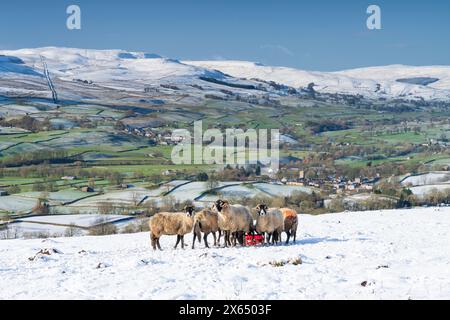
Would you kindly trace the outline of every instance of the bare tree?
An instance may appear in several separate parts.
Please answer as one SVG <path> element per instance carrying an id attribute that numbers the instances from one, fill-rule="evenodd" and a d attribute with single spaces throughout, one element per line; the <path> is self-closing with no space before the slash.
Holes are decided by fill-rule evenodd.
<path id="1" fill-rule="evenodd" d="M 112 214 L 114 210 L 114 206 L 109 202 L 99 202 L 97 206 L 99 214 Z"/>
<path id="2" fill-rule="evenodd" d="M 6 225 L 6 227 L 4 230 L 0 231 L 0 239 L 8 240 L 9 239 L 18 239 L 20 235 L 20 229 L 14 226 L 10 225 Z"/>
<path id="3" fill-rule="evenodd" d="M 94 226 L 89 229 L 89 235 L 99 236 L 106 235 L 117 234 L 117 228 L 114 224 L 110 223 L 108 223 L 106 218 L 102 217 L 102 218 L 97 219 Z"/>
<path id="4" fill-rule="evenodd" d="M 140 198 L 140 194 L 137 192 L 133 192 L 132 195 L 132 202 L 135 207 L 139 204 L 141 199 Z"/>
<path id="5" fill-rule="evenodd" d="M 208 178 L 207 184 L 207 188 L 211 190 L 217 188 L 219 186 L 219 182 L 216 175 L 215 174 L 211 174 Z"/>
<path id="6" fill-rule="evenodd" d="M 69 224 L 71 225 L 67 228 L 66 229 L 64 235 L 66 237 L 75 237 L 80 236 L 82 235 L 82 231 L 74 224 Z"/>

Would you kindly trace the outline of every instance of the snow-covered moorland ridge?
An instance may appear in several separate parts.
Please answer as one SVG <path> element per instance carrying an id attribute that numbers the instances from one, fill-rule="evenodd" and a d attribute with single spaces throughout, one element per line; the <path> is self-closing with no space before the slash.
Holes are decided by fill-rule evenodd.
<path id="1" fill-rule="evenodd" d="M 301 215 L 297 243 L 289 246 L 205 249 L 197 244 L 198 249 L 172 250 L 175 240 L 171 237 L 163 237 L 161 243 L 165 251 L 154 251 L 150 250 L 148 233 L 97 237 L 64 238 L 40 240 L 10 240 L 0 241 L 0 299 L 42 298 L 47 299 L 240 299 L 333 299 L 337 298 L 374 299 L 450 299 L 450 208 L 419 208 L 410 210 L 359 212 L 313 216 Z M 42 250 L 48 254 L 36 254 Z"/>
<path id="2" fill-rule="evenodd" d="M 102 83 L 110 81 L 158 81 L 162 83 L 167 79 L 172 81 L 201 76 L 223 77 L 217 70 L 210 73 L 205 69 L 184 64 L 172 59 L 164 58 L 158 55 L 140 52 L 129 52 L 121 50 L 103 50 L 81 49 L 46 47 L 48 48 L 24 49 L 12 51 L 0 51 L 0 56 L 4 56 L 0 61 L 0 73 L 23 73 L 23 64 L 42 74 L 42 57 L 44 58 L 52 75 L 71 82 L 75 78 Z M 17 65 L 13 69 L 11 59 Z"/>
<path id="3" fill-rule="evenodd" d="M 242 61 L 185 61 L 186 64 L 217 70 L 229 75 L 240 78 L 255 78 L 267 81 L 272 81 L 296 88 L 305 87 L 312 83 L 316 84 L 314 88 L 317 92 L 332 93 L 359 94 L 371 98 L 383 97 L 412 99 L 421 98 L 428 100 L 439 99 L 446 100 L 450 99 L 450 66 L 426 66 L 422 67 L 398 65 L 362 68 L 337 72 L 312 72 L 291 68 L 266 66 L 258 63 Z"/>
<path id="4" fill-rule="evenodd" d="M 14 91 L 21 94 L 38 93 L 44 86 L 42 57 L 47 64 L 51 76 L 56 79 L 57 90 L 62 91 L 65 86 L 57 81 L 64 81 L 68 83 L 79 80 L 109 88 L 132 91 L 142 91 L 145 86 L 150 85 L 171 84 L 206 85 L 199 77 L 203 77 L 243 85 L 260 85 L 259 80 L 270 81 L 296 88 L 305 88 L 312 82 L 316 91 L 326 93 L 359 94 L 369 98 L 400 98 L 410 100 L 420 99 L 433 100 L 450 100 L 450 66 L 417 67 L 398 65 L 357 69 L 338 72 L 313 72 L 290 68 L 265 66 L 258 63 L 241 61 L 180 61 L 142 52 L 130 52 L 122 50 L 96 50 L 47 47 L 43 48 L 0 51 L 0 93 Z M 69 94 L 67 98 L 72 98 Z M 17 84 L 21 81 L 22 85 Z"/>

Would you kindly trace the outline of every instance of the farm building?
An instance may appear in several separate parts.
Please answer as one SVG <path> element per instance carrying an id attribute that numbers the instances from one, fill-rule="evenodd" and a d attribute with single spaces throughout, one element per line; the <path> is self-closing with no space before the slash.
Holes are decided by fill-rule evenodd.
<path id="1" fill-rule="evenodd" d="M 8 194 L 8 192 L 4 190 L 0 190 L 0 196 L 7 196 Z"/>

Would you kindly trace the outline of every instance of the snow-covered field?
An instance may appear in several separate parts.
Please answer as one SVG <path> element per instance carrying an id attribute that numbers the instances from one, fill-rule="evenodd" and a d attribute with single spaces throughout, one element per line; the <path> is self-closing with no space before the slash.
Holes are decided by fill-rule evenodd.
<path id="1" fill-rule="evenodd" d="M 63 204 L 73 202 L 85 198 L 92 196 L 92 194 L 88 194 L 75 189 L 66 189 L 68 190 L 63 190 L 56 192 L 49 192 L 48 197 L 49 201 L 53 203 Z M 18 195 L 18 196 L 29 199 L 32 198 L 35 204 L 37 200 L 42 194 L 41 192 L 25 192 Z M 0 201 L 1 203 L 1 198 Z"/>
<path id="2" fill-rule="evenodd" d="M 21 218 L 10 224 L 9 233 L 14 235 L 14 237 L 27 238 L 42 238 L 42 234 L 53 237 L 58 237 L 63 236 L 69 227 L 75 228 L 80 235 L 84 235 L 88 234 L 87 228 L 93 227 L 100 224 L 111 223 L 121 230 L 134 221 L 134 217 L 123 215 L 87 214 L 68 214 L 66 215 L 58 215 L 36 216 L 25 218 Z M 6 230 L 0 230 L 0 239 L 8 238 Z"/>
<path id="3" fill-rule="evenodd" d="M 162 238 L 161 242 L 165 251 L 155 252 L 150 250 L 148 233 L 99 237 L 64 238 L 40 240 L 10 240 L 0 241 L 0 299 L 169 299 L 379 299 L 450 299 L 450 208 L 419 208 L 421 209 L 349 213 L 314 216 L 301 215 L 297 243 L 289 246 L 203 249 L 203 245 L 196 245 L 198 249 L 175 250 L 171 248 L 175 241 L 173 237 Z M 300 258 L 303 264 L 290 263 L 277 267 L 269 263 L 276 261 L 280 264 Z M 51 255 L 34 255 L 42 249 L 50 249 Z"/>
<path id="4" fill-rule="evenodd" d="M 419 186 L 444 183 L 450 183 L 450 172 L 432 172 L 424 174 L 411 176 L 404 179 L 401 183 L 405 186 L 411 185 L 414 186 Z"/>
<path id="5" fill-rule="evenodd" d="M 0 197 L 0 210 L 6 211 L 21 212 L 26 212 L 31 211 L 34 206 L 35 206 L 37 201 L 36 199 L 22 197 L 15 195 L 10 196 Z"/>
<path id="6" fill-rule="evenodd" d="M 449 189 L 450 189 L 450 184 L 441 184 L 439 185 L 428 185 L 412 187 L 410 189 L 414 195 L 421 196 L 426 196 L 433 192 L 438 191 L 445 191 Z"/>
<path id="7" fill-rule="evenodd" d="M 299 186 L 294 186 L 278 184 L 258 183 L 254 185 L 257 189 L 261 190 L 268 194 L 276 196 L 287 195 L 291 195 L 295 192 L 300 192 L 310 194 L 312 193 L 313 189 L 309 187 Z"/>
<path id="8" fill-rule="evenodd" d="M 268 195 L 255 188 L 250 188 L 244 185 L 232 185 L 223 188 L 217 191 L 217 194 L 207 194 L 198 199 L 204 202 L 211 202 L 216 201 L 218 197 L 229 199 L 234 197 L 241 198 L 245 197 L 250 198 L 260 195 L 261 196 Z"/>
<path id="9" fill-rule="evenodd" d="M 122 215 L 118 215 L 82 214 L 75 215 L 57 215 L 39 216 L 26 218 L 22 218 L 19 220 L 23 222 L 38 223 L 42 223 L 59 225 L 63 225 L 67 226 L 72 224 L 81 227 L 89 227 L 94 226 L 100 223 L 112 223 L 124 220 L 130 220 L 131 216 Z"/>
<path id="10" fill-rule="evenodd" d="M 422 197 L 430 194 L 435 191 L 441 191 L 445 192 L 446 190 L 450 189 L 450 173 L 446 171 L 438 172 L 431 172 L 423 174 L 406 177 L 400 181 L 402 185 L 407 187 L 416 195 Z"/>
<path id="11" fill-rule="evenodd" d="M 92 206 L 96 206 L 100 203 L 104 203 L 121 204 L 126 205 L 135 204 L 140 202 L 146 197 L 149 192 L 148 190 L 141 188 L 129 188 L 131 189 L 116 191 L 112 191 L 105 194 L 87 198 L 74 203 L 72 206 L 75 207 Z"/>
<path id="12" fill-rule="evenodd" d="M 36 234 L 37 235 L 41 235 L 45 234 L 45 236 L 63 236 L 69 227 L 65 226 L 33 223 L 34 222 L 18 222 L 11 225 L 10 232 L 18 237 L 25 238 L 37 238 Z M 88 232 L 87 230 L 77 229 L 77 232 L 80 232 L 80 234 L 87 234 Z M 0 238 L 2 238 L 6 231 L 0 231 Z"/>

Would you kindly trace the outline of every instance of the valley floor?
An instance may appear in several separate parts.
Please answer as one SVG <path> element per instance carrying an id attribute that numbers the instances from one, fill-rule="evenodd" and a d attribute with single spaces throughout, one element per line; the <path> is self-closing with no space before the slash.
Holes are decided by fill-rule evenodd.
<path id="1" fill-rule="evenodd" d="M 173 250 L 174 237 L 166 237 L 161 240 L 164 251 L 155 253 L 150 249 L 148 233 L 99 237 L 64 238 L 38 240 L 0 240 L 0 299 L 432 299 L 450 299 L 450 207 L 366 212 L 356 212 L 315 216 L 301 215 L 297 243 L 287 246 L 239 248 L 225 249 L 221 248 L 207 249 L 197 243 L 197 249 Z M 34 260 L 30 260 L 40 249 L 50 249 L 51 255 L 37 255 Z M 300 257 L 303 263 L 298 265 L 287 263 Z M 189 234 L 187 238 L 190 246 L 192 238 Z M 276 267 L 270 262 L 278 262 Z"/>

